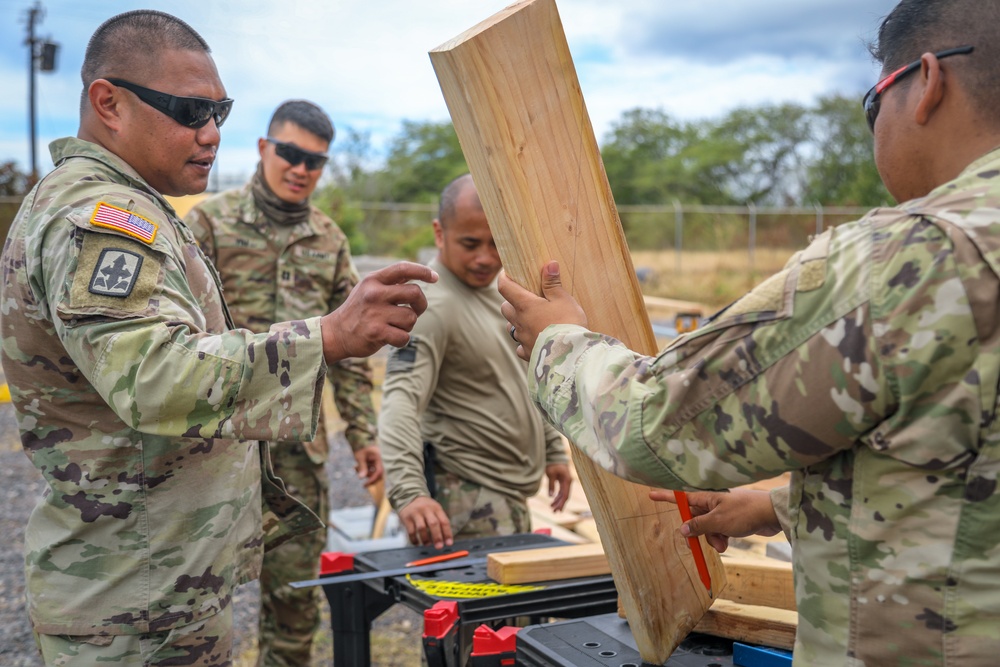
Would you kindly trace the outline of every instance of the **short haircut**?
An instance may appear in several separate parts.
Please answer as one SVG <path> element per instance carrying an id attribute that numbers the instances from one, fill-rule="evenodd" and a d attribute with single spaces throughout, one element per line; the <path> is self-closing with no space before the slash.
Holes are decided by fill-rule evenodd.
<path id="1" fill-rule="evenodd" d="M 444 189 L 441 194 L 439 205 L 438 220 L 443 228 L 448 226 L 454 217 L 458 199 L 467 188 L 474 187 L 474 183 L 471 174 L 466 173 L 452 180 Z"/>
<path id="2" fill-rule="evenodd" d="M 134 10 L 119 14 L 107 20 L 98 27 L 88 42 L 81 71 L 83 90 L 81 100 L 81 111 L 86 108 L 89 88 L 93 81 L 100 78 L 117 77 L 127 79 L 141 85 L 154 69 L 161 53 L 169 49 L 211 52 L 207 42 L 187 23 L 169 14 L 154 10 Z"/>
<path id="3" fill-rule="evenodd" d="M 305 100 L 289 100 L 282 103 L 274 112 L 268 126 L 268 134 L 271 135 L 279 130 L 281 126 L 288 122 L 292 123 L 322 139 L 328 143 L 332 143 L 335 135 L 335 130 L 331 119 L 320 107 L 313 103 Z"/>
<path id="4" fill-rule="evenodd" d="M 872 56 L 883 65 L 883 71 L 893 71 L 920 58 L 922 54 L 971 44 L 975 49 L 970 55 L 950 58 L 946 65 L 960 82 L 983 120 L 1000 127 L 1000 87 L 996 83 L 1000 68 L 1000 3 L 981 0 L 901 0 L 880 25 L 876 43 L 869 46 Z M 907 77 L 898 85 L 908 85 L 914 79 Z"/>

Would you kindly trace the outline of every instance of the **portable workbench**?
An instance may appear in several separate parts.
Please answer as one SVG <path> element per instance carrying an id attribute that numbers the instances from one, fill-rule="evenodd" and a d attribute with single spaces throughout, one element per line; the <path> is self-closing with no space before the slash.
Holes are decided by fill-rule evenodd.
<path id="1" fill-rule="evenodd" d="M 480 557 L 481 563 L 472 566 L 410 575 L 404 574 L 340 583 L 334 577 L 319 579 L 330 607 L 335 667 L 357 667 L 370 665 L 370 632 L 372 622 L 395 603 L 402 603 L 422 614 L 444 601 L 451 601 L 455 614 L 451 628 L 447 619 L 443 619 L 435 653 L 427 652 L 430 666 L 457 667 L 471 649 L 473 631 L 481 624 L 511 624 L 511 618 L 528 617 L 534 622 L 551 617 L 570 619 L 616 611 L 617 593 L 612 577 L 607 575 L 533 584 L 528 586 L 499 586 L 487 576 L 485 558 L 488 553 L 556 546 L 564 543 L 547 535 L 531 533 L 500 537 L 456 541 L 447 551 L 468 550 L 470 559 Z M 372 573 L 402 569 L 408 563 L 440 552 L 427 547 L 405 547 L 357 554 L 353 558 L 353 568 L 339 572 Z"/>

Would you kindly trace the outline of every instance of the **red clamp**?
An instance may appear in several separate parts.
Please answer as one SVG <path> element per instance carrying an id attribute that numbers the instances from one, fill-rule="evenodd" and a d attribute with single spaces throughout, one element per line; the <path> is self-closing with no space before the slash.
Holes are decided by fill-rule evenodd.
<path id="1" fill-rule="evenodd" d="M 339 552 L 326 552 L 321 554 L 320 561 L 320 568 L 319 575 L 326 576 L 354 570 L 354 554 Z"/>
<path id="2" fill-rule="evenodd" d="M 508 626 L 495 630 L 484 624 L 476 628 L 473 638 L 473 648 L 469 667 L 509 667 L 515 665 L 516 655 L 516 637 L 520 628 Z"/>
<path id="3" fill-rule="evenodd" d="M 442 667 L 453 664 L 457 645 L 457 640 L 459 617 L 457 601 L 441 600 L 424 611 L 424 631 L 422 641 L 428 667 Z"/>

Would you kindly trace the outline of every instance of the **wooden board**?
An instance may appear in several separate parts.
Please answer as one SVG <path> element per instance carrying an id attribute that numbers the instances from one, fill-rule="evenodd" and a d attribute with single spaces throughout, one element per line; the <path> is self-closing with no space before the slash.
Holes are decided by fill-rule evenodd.
<path id="1" fill-rule="evenodd" d="M 521 284 L 539 293 L 541 265 L 552 258 L 560 261 L 563 282 L 586 310 L 591 327 L 624 341 L 630 348 L 646 354 L 656 353 L 656 345 L 554 0 L 526 0 L 504 10 L 429 53 L 507 273 Z M 599 529 L 637 646 L 644 661 L 662 664 L 710 606 L 711 598 L 701 583 L 689 548 L 677 531 L 680 521 L 674 506 L 648 500 L 648 488 L 622 480 L 601 469 L 573 447 L 573 458 Z M 725 586 L 724 571 L 716 553 L 702 540 L 716 594 Z"/>
<path id="2" fill-rule="evenodd" d="M 792 611 L 797 609 L 795 598 L 792 565 L 771 559 L 763 559 L 723 558 L 726 571 L 728 586 L 721 594 L 721 598 L 744 604 L 777 608 Z"/>
<path id="3" fill-rule="evenodd" d="M 757 606 L 741 604 L 727 600 L 719 599 L 711 608 L 694 629 L 698 632 L 743 642 L 787 649 L 793 649 L 797 625 L 797 613 L 793 611 Z"/>
<path id="4" fill-rule="evenodd" d="M 488 575 L 496 581 L 505 584 L 521 584 L 607 574 L 611 571 L 604 549 L 599 542 L 568 547 L 553 547 L 489 554 L 488 559 Z M 761 606 L 792 611 L 796 610 L 792 569 L 791 564 L 764 558 L 723 558 L 728 585 L 718 597 L 745 605 Z"/>
<path id="5" fill-rule="evenodd" d="M 498 552 L 487 554 L 487 572 L 490 578 L 501 584 L 514 584 L 561 580 L 572 578 L 605 575 L 610 573 L 610 566 L 601 544 L 587 543 L 575 545 L 532 549 L 510 552 Z"/>

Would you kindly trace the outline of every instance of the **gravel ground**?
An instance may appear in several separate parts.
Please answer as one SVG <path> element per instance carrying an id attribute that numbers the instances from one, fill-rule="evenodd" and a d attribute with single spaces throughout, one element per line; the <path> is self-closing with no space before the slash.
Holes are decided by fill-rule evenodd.
<path id="1" fill-rule="evenodd" d="M 23 560 L 23 533 L 27 519 L 44 486 L 40 476 L 21 449 L 12 407 L 8 402 L 0 405 L 0 491 L 4 499 L 0 507 L 0 597 L 0 665 L 7 667 L 40 667 L 42 663 L 32 636 L 25 607 Z M 419 614 L 401 605 L 396 605 L 374 622 L 372 638 L 373 667 L 400 667 L 419 664 L 420 636 L 422 620 Z M 333 440 L 330 470 L 332 507 L 360 506 L 371 503 L 370 496 L 353 475 L 353 458 L 346 442 L 339 433 Z M 234 613 L 237 635 L 236 667 L 249 667 L 255 663 L 258 590 L 255 582 L 239 589 L 234 597 Z M 323 626 L 316 639 L 312 664 L 316 666 L 332 664 L 332 642 L 325 606 Z"/>

